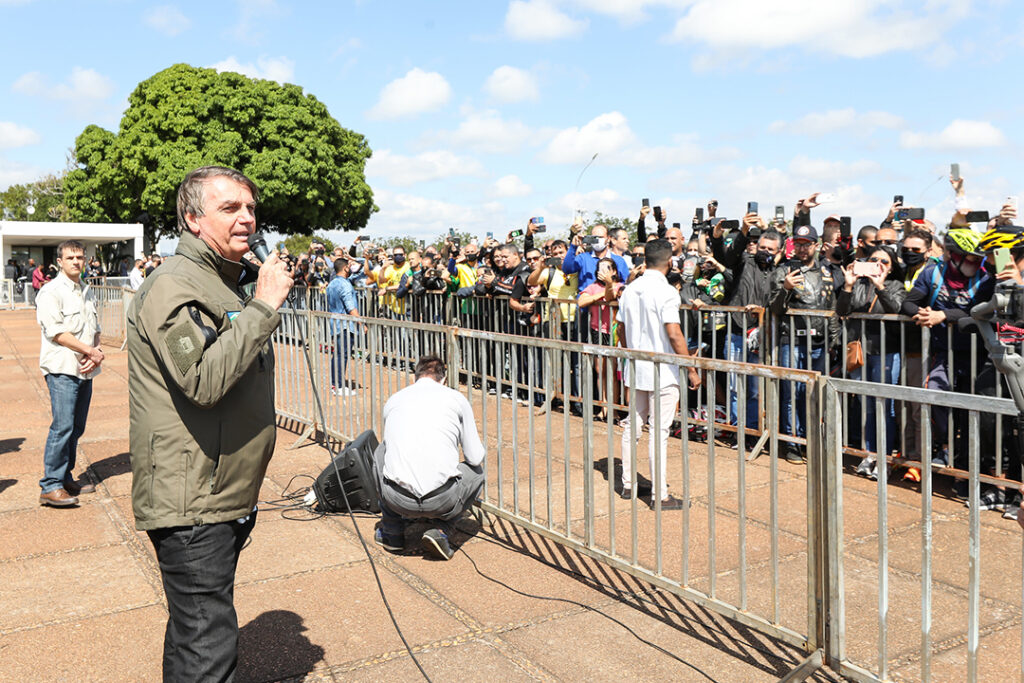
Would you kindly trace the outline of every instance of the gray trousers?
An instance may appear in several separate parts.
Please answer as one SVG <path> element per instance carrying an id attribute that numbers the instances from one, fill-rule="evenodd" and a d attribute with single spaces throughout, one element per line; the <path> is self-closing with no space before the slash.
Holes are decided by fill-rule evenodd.
<path id="1" fill-rule="evenodd" d="M 382 533 L 393 536 L 403 533 L 407 520 L 420 518 L 437 519 L 446 522 L 457 520 L 477 499 L 485 481 L 483 468 L 460 462 L 458 466 L 459 474 L 426 496 L 417 497 L 386 479 L 383 475 L 385 444 L 381 443 L 374 453 L 375 476 L 380 490 L 380 505 L 382 513 Z"/>

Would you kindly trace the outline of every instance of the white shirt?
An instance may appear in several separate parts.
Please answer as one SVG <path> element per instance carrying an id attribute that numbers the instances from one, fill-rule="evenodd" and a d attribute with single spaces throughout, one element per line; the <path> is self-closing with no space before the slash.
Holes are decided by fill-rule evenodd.
<path id="1" fill-rule="evenodd" d="M 624 289 L 620 298 L 616 319 L 625 326 L 625 341 L 628 348 L 662 353 L 675 354 L 665 328 L 666 323 L 680 324 L 680 296 L 676 288 L 669 284 L 665 276 L 660 272 L 648 269 L 642 275 Z M 631 361 L 626 361 L 623 373 L 625 385 L 638 390 L 654 391 L 654 363 L 640 360 L 635 362 L 636 378 L 629 377 Z M 679 384 L 679 366 L 663 364 L 660 369 L 659 381 L 661 387 Z"/>
<path id="2" fill-rule="evenodd" d="M 79 369 L 80 354 L 53 341 L 58 334 L 69 333 L 85 344 L 91 346 L 95 344 L 99 326 L 95 304 L 88 296 L 89 288 L 74 282 L 62 272 L 41 288 L 36 299 L 36 313 L 41 332 L 40 367 L 44 374 L 65 374 L 89 380 L 99 373 L 99 368 L 88 374 L 82 374 Z"/>
<path id="3" fill-rule="evenodd" d="M 478 434 L 472 409 L 467 399 L 460 393 L 430 378 L 424 377 L 390 397 L 383 408 L 385 453 L 383 471 L 384 477 L 413 493 L 422 496 L 441 486 L 452 477 L 458 475 L 459 447 L 461 443 L 466 462 L 479 467 L 485 456 L 485 450 Z"/>
<path id="4" fill-rule="evenodd" d="M 129 284 L 131 289 L 138 290 L 141 286 L 144 280 L 144 272 L 138 268 L 133 268 L 129 274 Z"/>

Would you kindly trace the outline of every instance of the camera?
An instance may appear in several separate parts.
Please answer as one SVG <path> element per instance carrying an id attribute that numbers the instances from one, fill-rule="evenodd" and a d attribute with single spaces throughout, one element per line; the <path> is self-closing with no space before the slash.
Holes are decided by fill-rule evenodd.
<path id="1" fill-rule="evenodd" d="M 545 259 L 544 264 L 546 267 L 553 268 L 560 268 L 562 264 L 562 259 L 555 257 L 552 257 Z"/>
<path id="2" fill-rule="evenodd" d="M 584 247 L 587 251 L 591 251 L 598 240 L 598 236 L 589 235 L 583 237 L 581 241 Z"/>

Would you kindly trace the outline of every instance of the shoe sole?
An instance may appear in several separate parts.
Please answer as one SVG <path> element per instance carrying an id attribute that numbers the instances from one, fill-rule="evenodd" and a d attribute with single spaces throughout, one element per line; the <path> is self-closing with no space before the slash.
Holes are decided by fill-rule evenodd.
<path id="1" fill-rule="evenodd" d="M 404 550 L 404 546 L 395 546 L 379 540 L 374 539 L 375 544 L 389 551 L 395 552 L 399 552 Z"/>
<path id="2" fill-rule="evenodd" d="M 422 538 L 422 543 L 425 550 L 444 560 L 449 560 L 455 553 L 447 554 L 438 541 L 429 535 L 424 535 Z"/>
<path id="3" fill-rule="evenodd" d="M 64 502 L 55 502 L 48 499 L 39 498 L 40 505 L 53 507 L 57 508 L 61 508 L 74 507 L 78 505 L 77 499 L 72 500 Z"/>

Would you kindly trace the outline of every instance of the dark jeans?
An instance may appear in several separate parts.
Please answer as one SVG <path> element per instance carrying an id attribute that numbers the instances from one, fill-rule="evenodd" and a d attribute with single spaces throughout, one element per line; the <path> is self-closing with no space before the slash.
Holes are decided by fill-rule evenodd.
<path id="1" fill-rule="evenodd" d="M 44 474 L 39 483 L 44 494 L 61 488 L 72 480 L 72 473 L 75 465 L 78 441 L 85 429 L 92 392 L 92 380 L 63 374 L 46 374 L 45 379 L 50 393 L 52 420 L 46 442 L 44 453 Z"/>
<path id="2" fill-rule="evenodd" d="M 252 511 L 245 523 L 229 522 L 199 526 L 158 529 L 147 532 L 157 553 L 169 613 L 164 642 L 163 681 L 233 681 L 237 665 L 238 624 L 233 602 L 234 580 L 239 554 L 256 521 L 256 511 Z"/>
<path id="3" fill-rule="evenodd" d="M 374 453 L 375 474 L 380 491 L 380 504 L 382 515 L 381 529 L 384 535 L 394 537 L 403 535 L 407 520 L 424 518 L 440 520 L 446 532 L 450 530 L 447 523 L 457 520 L 477 499 L 485 481 L 484 469 L 461 462 L 458 466 L 460 474 L 437 489 L 438 493 L 418 498 L 391 483 L 382 476 L 385 447 L 382 443 Z"/>
<path id="4" fill-rule="evenodd" d="M 785 434 L 806 437 L 807 432 L 806 417 L 806 384 L 787 381 L 780 381 L 780 431 Z M 811 345 L 810 350 L 804 342 L 793 346 L 784 343 L 780 348 L 780 363 L 784 367 L 815 370 L 820 373 L 824 372 L 824 347 Z"/>
<path id="5" fill-rule="evenodd" d="M 348 360 L 355 345 L 355 338 L 354 333 L 342 330 L 339 334 L 335 335 L 334 353 L 334 357 L 331 363 L 331 383 L 333 387 L 341 387 L 345 386 L 345 372 Z"/>

